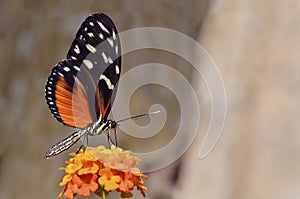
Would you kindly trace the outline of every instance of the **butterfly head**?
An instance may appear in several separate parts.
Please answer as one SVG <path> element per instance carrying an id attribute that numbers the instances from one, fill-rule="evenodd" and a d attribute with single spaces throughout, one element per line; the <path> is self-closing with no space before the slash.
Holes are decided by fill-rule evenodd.
<path id="1" fill-rule="evenodd" d="M 115 129 L 117 126 L 118 125 L 116 121 L 110 120 L 108 120 L 109 126 L 109 128 Z"/>

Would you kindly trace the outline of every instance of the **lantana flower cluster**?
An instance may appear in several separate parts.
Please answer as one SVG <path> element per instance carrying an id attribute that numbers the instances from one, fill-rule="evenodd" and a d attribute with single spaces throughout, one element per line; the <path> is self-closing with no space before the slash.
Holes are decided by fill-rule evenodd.
<path id="1" fill-rule="evenodd" d="M 64 186 L 64 188 L 58 197 L 60 199 L 63 195 L 65 198 L 72 199 L 77 194 L 83 196 L 90 196 L 91 191 L 105 199 L 108 192 L 115 191 L 121 192 L 121 197 L 125 198 L 132 197 L 131 191 L 136 187 L 144 197 L 147 189 L 145 186 L 142 178 L 147 178 L 135 165 L 141 161 L 137 158 L 130 155 L 131 151 L 128 150 L 124 151 L 120 148 L 113 146 L 109 150 L 102 146 L 97 147 L 87 147 L 86 150 L 80 150 L 78 154 L 73 153 L 69 154 L 73 157 L 66 161 L 66 167 L 60 168 L 60 170 L 64 170 L 66 173 L 63 177 L 60 186 Z"/>

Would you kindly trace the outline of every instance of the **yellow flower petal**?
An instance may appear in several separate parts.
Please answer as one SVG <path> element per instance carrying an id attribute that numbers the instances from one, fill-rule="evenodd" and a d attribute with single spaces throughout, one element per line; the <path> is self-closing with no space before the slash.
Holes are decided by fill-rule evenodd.
<path id="1" fill-rule="evenodd" d="M 70 164 L 66 166 L 65 172 L 69 174 L 72 174 L 79 170 L 81 167 L 82 169 L 83 164 L 81 163 L 77 164 Z"/>
<path id="2" fill-rule="evenodd" d="M 99 168 L 98 164 L 94 163 L 93 162 L 92 166 L 83 168 L 81 168 L 78 172 L 79 175 L 91 173 L 92 174 L 96 174 L 98 172 Z"/>
<path id="3" fill-rule="evenodd" d="M 71 181 L 72 177 L 70 174 L 68 174 L 64 176 L 61 183 L 58 185 L 62 186 L 66 185 L 67 182 Z"/>
<path id="4" fill-rule="evenodd" d="M 121 179 L 120 176 L 114 176 L 110 177 L 106 176 L 102 176 L 98 179 L 98 183 L 103 186 L 106 191 L 110 191 L 115 190 L 119 187 L 118 183 L 119 183 Z"/>

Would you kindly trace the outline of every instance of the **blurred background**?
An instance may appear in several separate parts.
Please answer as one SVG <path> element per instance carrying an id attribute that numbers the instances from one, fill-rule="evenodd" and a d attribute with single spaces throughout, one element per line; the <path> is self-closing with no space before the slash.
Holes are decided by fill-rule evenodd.
<path id="1" fill-rule="evenodd" d="M 208 95 L 201 77 L 194 76 L 193 68 L 183 60 L 170 53 L 147 50 L 130 53 L 123 58 L 122 73 L 137 65 L 152 62 L 162 63 L 173 67 L 186 77 L 200 92 L 201 121 L 198 134 L 188 151 L 179 159 L 168 167 L 148 174 L 150 178 L 145 182 L 148 187 L 147 198 L 159 199 L 193 198 L 211 199 L 300 198 L 300 135 L 299 131 L 300 95 L 299 83 L 300 79 L 300 0 L 273 1 L 247 0 L 197 0 L 112 1 L 53 1 L 13 0 L 0 2 L 0 166 L 0 198 L 6 199 L 23 198 L 56 198 L 61 189 L 58 185 L 63 173 L 56 170 L 61 167 L 71 151 L 49 160 L 43 159 L 44 152 L 53 144 L 72 133 L 74 129 L 62 126 L 51 115 L 44 98 L 44 85 L 53 66 L 59 61 L 64 59 L 79 26 L 88 15 L 97 12 L 104 12 L 112 18 L 120 32 L 134 28 L 148 26 L 169 28 L 183 33 L 198 41 L 208 52 L 218 67 L 225 83 L 227 95 L 227 116 L 222 136 L 213 151 L 204 159 L 198 159 L 198 153 L 209 123 L 211 109 Z M 166 125 L 159 135 L 147 141 L 128 138 L 120 133 L 121 146 L 139 151 L 157 149 L 174 137 L 180 114 L 180 109 L 174 95 L 165 88 L 153 85 L 138 90 L 132 97 L 130 108 L 132 115 L 147 112 L 152 103 L 163 104 L 168 112 L 168 119 Z M 148 123 L 140 120 L 141 125 Z M 106 138 L 98 135 L 97 139 Z M 136 198 L 142 197 L 136 193 Z"/>

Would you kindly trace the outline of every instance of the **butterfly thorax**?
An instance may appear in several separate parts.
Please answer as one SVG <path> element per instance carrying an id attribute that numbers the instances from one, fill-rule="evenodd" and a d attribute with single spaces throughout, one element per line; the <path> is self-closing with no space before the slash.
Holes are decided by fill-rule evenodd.
<path id="1" fill-rule="evenodd" d="M 88 134 L 94 136 L 94 135 L 98 135 L 102 133 L 103 132 L 107 131 L 108 129 L 112 129 L 116 128 L 117 124 L 116 122 L 112 120 L 100 119 L 96 122 L 92 125 L 93 126 L 88 127 Z"/>

